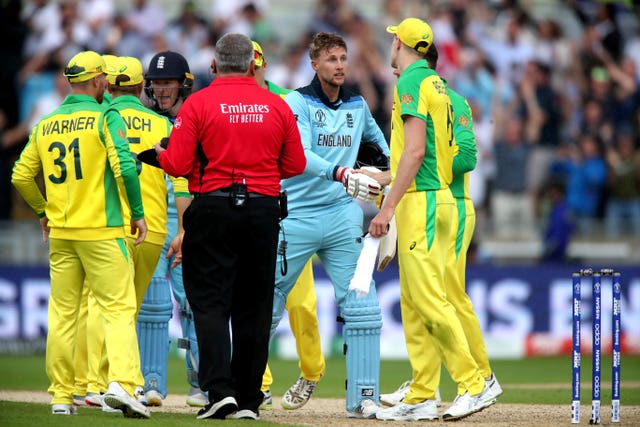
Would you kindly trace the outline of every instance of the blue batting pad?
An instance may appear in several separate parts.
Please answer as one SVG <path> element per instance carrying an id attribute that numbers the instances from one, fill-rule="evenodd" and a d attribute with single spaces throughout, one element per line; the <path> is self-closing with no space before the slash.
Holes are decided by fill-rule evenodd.
<path id="1" fill-rule="evenodd" d="M 144 297 L 138 317 L 136 328 L 140 352 L 141 368 L 145 381 L 145 390 L 154 389 L 160 392 L 164 397 L 167 393 L 167 370 L 169 346 L 168 324 L 172 314 L 173 305 L 171 300 L 170 289 L 167 280 L 157 277 L 153 277 Z"/>
<path id="2" fill-rule="evenodd" d="M 373 281 L 368 295 L 360 298 L 356 297 L 355 291 L 351 291 L 347 294 L 342 314 L 344 320 L 343 335 L 345 343 L 344 351 L 346 356 L 347 387 L 346 407 L 347 411 L 352 412 L 358 407 L 363 399 L 370 399 L 379 404 L 380 341 L 380 331 L 382 324 L 382 317 Z"/>

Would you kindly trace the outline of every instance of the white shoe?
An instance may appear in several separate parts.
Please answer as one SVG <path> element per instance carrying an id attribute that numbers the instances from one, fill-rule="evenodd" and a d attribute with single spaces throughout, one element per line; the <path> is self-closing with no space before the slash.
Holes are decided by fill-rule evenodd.
<path id="1" fill-rule="evenodd" d="M 269 411 L 272 410 L 272 396 L 270 390 L 267 390 L 263 392 L 264 397 L 262 402 L 259 407 L 259 410 Z"/>
<path id="2" fill-rule="evenodd" d="M 153 389 L 151 389 L 144 393 L 144 399 L 146 402 L 146 406 L 158 406 L 156 407 L 162 406 L 163 397 L 161 393 L 157 390 Z M 140 402 L 144 404 L 142 401 Z"/>
<path id="3" fill-rule="evenodd" d="M 480 402 L 484 408 L 488 407 L 497 402 L 497 397 L 493 391 L 496 383 L 501 393 L 502 390 L 496 380 L 494 384 L 494 388 L 491 387 L 493 383 L 485 381 L 485 385 L 484 389 L 479 398 Z"/>
<path id="4" fill-rule="evenodd" d="M 123 412 L 119 409 L 116 409 L 111 407 L 105 403 L 103 399 L 102 404 L 102 409 L 101 407 L 102 412 L 109 413 L 121 413 Z"/>
<path id="5" fill-rule="evenodd" d="M 402 383 L 394 392 L 387 394 L 380 394 L 380 403 L 390 406 L 394 406 L 401 402 L 408 392 L 413 381 L 414 380 L 409 380 Z"/>
<path id="6" fill-rule="evenodd" d="M 414 380 L 409 380 L 402 383 L 394 392 L 387 394 L 380 394 L 380 402 L 385 405 L 390 406 L 394 406 L 401 402 L 404 398 L 408 392 L 413 381 Z M 442 401 L 440 392 L 438 387 L 436 391 L 435 401 L 438 407 L 442 406 Z"/>
<path id="7" fill-rule="evenodd" d="M 495 403 L 497 399 L 493 394 L 487 383 L 485 383 L 484 391 L 476 395 L 470 395 L 468 391 L 463 394 L 457 396 L 453 403 L 443 415 L 443 421 L 453 421 L 465 417 L 481 410 Z"/>
<path id="8" fill-rule="evenodd" d="M 104 402 L 110 407 L 122 411 L 123 415 L 128 418 L 150 418 L 150 412 L 148 408 L 143 405 L 140 401 L 126 392 L 118 382 L 110 382 L 106 393 L 103 398 Z"/>
<path id="9" fill-rule="evenodd" d="M 491 391 L 495 398 L 497 398 L 503 394 L 503 390 L 500 385 L 494 373 L 492 373 L 491 376 L 486 379 L 485 380 L 487 384 L 487 386 Z"/>
<path id="10" fill-rule="evenodd" d="M 73 405 L 77 407 L 83 406 L 82 407 L 88 406 L 85 400 L 86 396 L 73 395 Z"/>
<path id="11" fill-rule="evenodd" d="M 424 400 L 426 401 L 416 404 L 410 404 L 401 402 L 394 406 L 389 408 L 381 409 L 376 413 L 376 419 L 381 420 L 408 421 L 431 420 L 439 420 L 437 405 L 436 400 Z"/>
<path id="12" fill-rule="evenodd" d="M 134 396 L 139 402 L 145 406 L 148 406 L 148 402 L 147 402 L 144 390 L 145 389 L 141 386 L 136 386 L 134 389 Z"/>
<path id="13" fill-rule="evenodd" d="M 227 419 L 242 419 L 259 420 L 259 414 L 251 410 L 247 409 L 243 409 L 232 413 L 226 416 Z"/>
<path id="14" fill-rule="evenodd" d="M 300 408 L 308 402 L 318 382 L 307 380 L 300 376 L 297 381 L 286 391 L 281 400 L 281 405 L 284 409 L 291 410 Z"/>
<path id="15" fill-rule="evenodd" d="M 56 404 L 52 405 L 52 414 L 55 415 L 73 415 L 77 414 L 77 408 L 72 404 Z"/>
<path id="16" fill-rule="evenodd" d="M 102 398 L 101 394 L 88 392 L 85 397 L 85 402 L 87 406 L 92 407 L 101 407 L 102 405 Z"/>
<path id="17" fill-rule="evenodd" d="M 200 388 L 191 386 L 186 400 L 187 405 L 193 407 L 203 407 L 209 403 L 208 397 Z"/>
<path id="18" fill-rule="evenodd" d="M 353 418 L 368 419 L 375 418 L 377 412 L 380 408 L 373 400 L 369 399 L 363 399 L 358 407 L 353 411 L 347 413 L 348 418 Z"/>

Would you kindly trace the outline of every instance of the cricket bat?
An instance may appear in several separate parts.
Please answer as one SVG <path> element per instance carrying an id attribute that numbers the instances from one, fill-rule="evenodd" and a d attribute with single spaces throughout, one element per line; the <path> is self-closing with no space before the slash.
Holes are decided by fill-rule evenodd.
<path id="1" fill-rule="evenodd" d="M 397 242 L 397 228 L 394 214 L 389 223 L 389 228 L 387 234 L 381 237 L 379 245 L 377 269 L 378 272 L 382 272 L 394 258 L 396 254 Z"/>

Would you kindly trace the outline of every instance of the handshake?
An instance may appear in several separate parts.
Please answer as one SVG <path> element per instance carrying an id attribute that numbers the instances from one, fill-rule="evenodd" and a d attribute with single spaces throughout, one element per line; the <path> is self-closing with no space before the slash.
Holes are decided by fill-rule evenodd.
<path id="1" fill-rule="evenodd" d="M 348 195 L 353 198 L 365 202 L 372 202 L 377 200 L 383 191 L 380 183 L 374 179 L 362 173 L 359 173 L 348 167 L 339 166 L 334 169 L 334 180 L 342 183 Z"/>

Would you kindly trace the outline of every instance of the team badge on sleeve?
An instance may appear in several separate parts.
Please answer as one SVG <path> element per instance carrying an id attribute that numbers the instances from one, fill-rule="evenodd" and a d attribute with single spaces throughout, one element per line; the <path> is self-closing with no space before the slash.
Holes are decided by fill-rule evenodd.
<path id="1" fill-rule="evenodd" d="M 410 104 L 412 101 L 412 96 L 409 94 L 403 94 L 401 97 L 401 102 L 405 104 Z"/>
<path id="2" fill-rule="evenodd" d="M 465 116 L 460 116 L 459 119 L 459 124 L 464 127 L 467 127 L 469 124 L 469 119 Z"/>
<path id="3" fill-rule="evenodd" d="M 179 115 L 175 120 L 174 124 L 174 128 L 179 129 L 181 127 L 182 121 L 181 117 Z"/>

